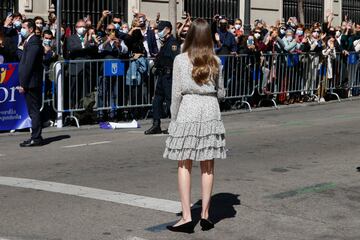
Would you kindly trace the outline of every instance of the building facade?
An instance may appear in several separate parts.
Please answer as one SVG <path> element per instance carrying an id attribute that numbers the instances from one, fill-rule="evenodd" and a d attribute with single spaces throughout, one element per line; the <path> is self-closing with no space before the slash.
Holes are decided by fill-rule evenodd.
<path id="1" fill-rule="evenodd" d="M 89 14 L 95 23 L 101 16 L 102 10 L 107 9 L 113 11 L 113 14 L 118 15 L 131 22 L 133 14 L 133 9 L 146 13 L 149 19 L 155 19 L 158 12 L 161 12 L 161 19 L 168 19 L 168 0 L 95 0 L 91 1 L 87 0 L 62 0 L 62 16 L 66 25 L 73 25 L 77 19 L 85 17 Z M 210 20 L 216 14 L 224 15 L 231 19 L 239 18 L 244 19 L 245 0 L 177 0 L 177 15 L 179 21 L 183 20 L 188 12 L 194 17 L 201 17 Z M 308 25 L 314 22 L 322 22 L 328 9 L 334 12 L 335 17 L 334 24 L 339 25 L 346 14 L 354 21 L 360 22 L 360 0 L 305 0 L 305 22 Z M 280 19 L 287 19 L 291 16 L 298 16 L 298 11 L 297 0 L 251 0 L 251 22 L 257 19 L 262 19 L 271 25 Z M 56 0 L 0 0 L 0 18 L 4 19 L 9 12 L 19 11 L 28 17 L 41 16 L 46 19 L 48 12 L 52 5 L 56 5 Z"/>

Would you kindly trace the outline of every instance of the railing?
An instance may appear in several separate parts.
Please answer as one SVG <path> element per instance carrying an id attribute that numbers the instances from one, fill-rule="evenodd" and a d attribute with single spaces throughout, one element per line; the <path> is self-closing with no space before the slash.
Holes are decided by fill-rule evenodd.
<path id="1" fill-rule="evenodd" d="M 333 52 L 328 53 L 288 54 L 242 55 L 221 56 L 225 87 L 227 91 L 226 100 L 235 108 L 240 108 L 244 103 L 250 111 L 255 98 L 259 98 L 257 105 L 262 105 L 263 101 L 269 100 L 277 108 L 277 104 L 286 103 L 289 99 L 300 98 L 321 102 L 325 96 L 333 95 L 340 101 L 339 91 L 347 91 L 349 96 L 360 94 L 360 76 L 359 53 L 352 53 L 348 56 Z M 152 67 L 153 63 L 151 59 L 141 58 L 137 60 L 83 60 L 59 61 L 54 64 L 52 70 L 54 78 L 52 99 L 47 100 L 53 104 L 54 109 L 58 114 L 58 127 L 62 126 L 63 113 L 75 119 L 74 112 L 92 111 L 101 116 L 104 112 L 111 113 L 121 109 L 132 109 L 137 108 L 146 113 L 151 107 L 154 94 L 157 76 Z"/>

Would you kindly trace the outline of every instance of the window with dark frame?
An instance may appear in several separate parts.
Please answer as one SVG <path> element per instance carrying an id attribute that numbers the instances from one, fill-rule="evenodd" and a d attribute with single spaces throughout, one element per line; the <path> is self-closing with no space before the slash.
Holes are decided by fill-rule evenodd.
<path id="1" fill-rule="evenodd" d="M 216 14 L 227 17 L 228 19 L 233 20 L 240 17 L 240 0 L 184 0 L 184 12 L 189 13 L 194 18 L 203 18 L 209 21 L 212 20 L 213 16 Z"/>
<path id="2" fill-rule="evenodd" d="M 107 10 L 111 11 L 113 16 L 118 16 L 123 19 L 127 20 L 128 0 L 98 0 L 94 1 L 84 0 L 62 0 L 62 14 L 63 24 L 72 28 L 74 27 L 78 19 L 85 18 L 88 14 L 92 20 L 92 24 L 96 27 L 96 23 L 98 22 L 102 15 L 102 10 Z M 52 0 L 52 3 L 56 6 L 56 0 Z M 108 20 L 112 17 L 110 16 Z"/>
<path id="3" fill-rule="evenodd" d="M 322 23 L 324 20 L 324 0 L 304 0 L 305 24 L 306 28 L 312 25 L 313 23 L 318 22 Z M 298 1 L 290 0 L 283 0 L 283 16 L 285 20 L 285 23 L 289 18 L 290 17 L 297 17 L 297 19 L 299 19 L 298 8 Z"/>
<path id="4" fill-rule="evenodd" d="M 13 13 L 18 11 L 18 0 L 1 0 L 0 3 L 0 19 L 1 21 L 5 20 L 5 19 L 9 13 Z"/>
<path id="5" fill-rule="evenodd" d="M 348 15 L 349 19 L 353 21 L 353 22 L 360 23 L 360 1 L 358 0 L 342 0 L 343 7 L 342 8 L 342 15 L 343 19 L 341 20 L 344 20 L 345 16 Z"/>

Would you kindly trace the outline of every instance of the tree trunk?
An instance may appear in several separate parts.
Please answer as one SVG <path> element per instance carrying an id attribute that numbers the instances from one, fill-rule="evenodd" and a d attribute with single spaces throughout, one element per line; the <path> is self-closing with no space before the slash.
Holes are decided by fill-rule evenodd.
<path id="1" fill-rule="evenodd" d="M 305 24 L 305 17 L 304 4 L 304 0 L 298 0 L 298 8 L 299 22 Z"/>
<path id="2" fill-rule="evenodd" d="M 177 14 L 177 0 L 169 0 L 169 7 L 168 11 L 169 15 L 169 20 L 171 23 L 173 27 L 172 33 L 176 36 L 176 32 Z"/>

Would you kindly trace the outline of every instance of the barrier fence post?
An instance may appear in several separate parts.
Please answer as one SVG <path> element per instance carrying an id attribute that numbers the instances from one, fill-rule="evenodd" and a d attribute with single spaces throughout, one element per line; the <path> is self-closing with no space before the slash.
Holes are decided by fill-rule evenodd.
<path id="1" fill-rule="evenodd" d="M 63 113 L 62 115 L 63 106 L 62 81 L 62 74 L 61 63 L 57 63 L 59 64 L 56 64 L 55 72 L 57 88 L 57 115 L 56 124 L 57 128 L 62 128 L 63 126 Z"/>

